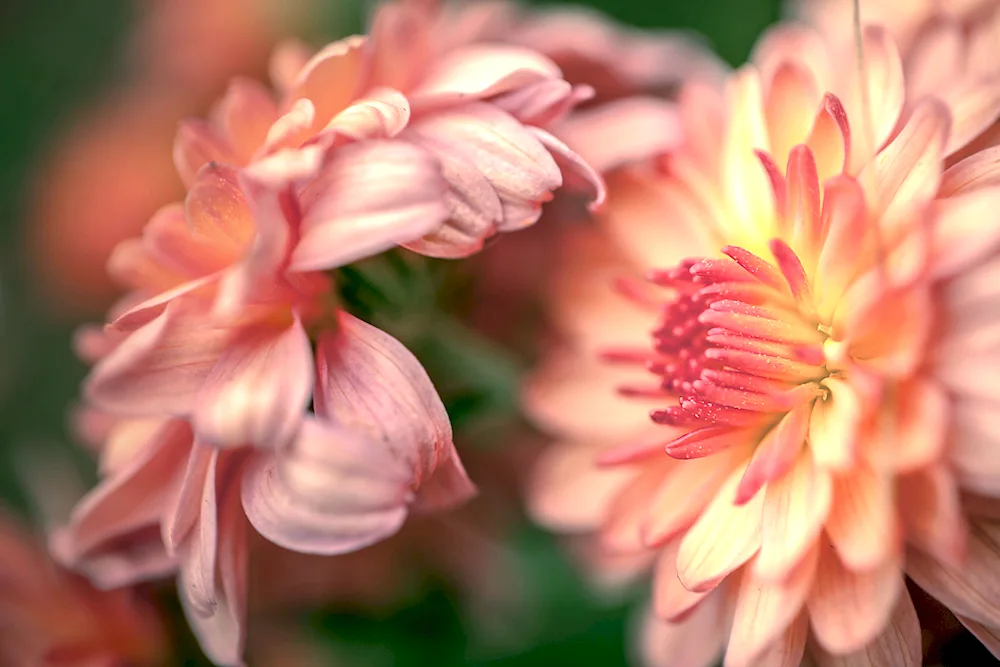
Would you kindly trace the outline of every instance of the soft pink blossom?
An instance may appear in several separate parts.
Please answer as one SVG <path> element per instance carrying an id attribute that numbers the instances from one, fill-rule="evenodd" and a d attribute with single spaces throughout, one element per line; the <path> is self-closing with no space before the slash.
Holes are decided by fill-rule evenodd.
<path id="1" fill-rule="evenodd" d="M 162 630 L 154 608 L 134 590 L 128 589 L 107 592 L 96 590 L 78 576 L 60 569 L 49 560 L 42 547 L 10 515 L 3 513 L 0 517 L 0 664 L 13 667 L 27 666 L 50 667 L 87 667 L 118 664 L 151 665 L 163 664 L 166 646 Z"/>
<path id="2" fill-rule="evenodd" d="M 567 266 L 553 286 L 552 318 L 564 339 L 527 387 L 527 405 L 536 421 L 561 440 L 536 471 L 532 513 L 558 530 L 596 534 L 612 553 L 656 553 L 652 608 L 667 627 L 650 624 L 643 636 L 649 662 L 674 666 L 708 666 L 726 646 L 726 666 L 800 664 L 807 644 L 819 664 L 920 665 L 920 631 L 903 572 L 947 605 L 994 651 L 996 624 L 995 490 L 989 434 L 995 307 L 992 296 L 997 230 L 996 148 L 957 158 L 996 120 L 1000 107 L 987 80 L 965 94 L 939 99 L 911 89 L 895 44 L 884 29 L 869 27 L 862 32 L 863 63 L 834 59 L 820 35 L 785 26 L 765 35 L 751 64 L 734 73 L 721 90 L 694 83 L 681 93 L 684 144 L 656 159 L 636 164 L 610 182 L 610 204 L 598 230 L 585 230 L 565 248 Z"/>

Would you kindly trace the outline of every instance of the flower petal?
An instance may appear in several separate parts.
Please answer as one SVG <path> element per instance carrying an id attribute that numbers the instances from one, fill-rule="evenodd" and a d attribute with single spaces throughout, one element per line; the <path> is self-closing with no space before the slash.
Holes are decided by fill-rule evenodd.
<path id="1" fill-rule="evenodd" d="M 247 164 L 257 149 L 264 141 L 271 126 L 278 117 L 277 106 L 266 88 L 252 79 L 244 78 L 237 78 L 231 81 L 224 97 L 215 111 L 219 124 L 224 130 L 240 164 Z"/>
<path id="2" fill-rule="evenodd" d="M 938 198 L 946 198 L 961 194 L 983 187 L 1000 186 L 1000 146 L 994 146 L 977 152 L 949 167 L 943 174 Z"/>
<path id="3" fill-rule="evenodd" d="M 403 93 L 387 88 L 377 88 L 368 92 L 365 98 L 353 101 L 347 108 L 337 114 L 323 130 L 323 134 L 331 133 L 357 141 L 370 138 L 391 138 L 400 132 L 410 120 L 410 105 Z"/>
<path id="4" fill-rule="evenodd" d="M 304 553 L 331 555 L 350 552 L 379 541 L 397 532 L 406 518 L 409 506 L 413 499 L 411 470 L 394 456 L 391 450 L 361 434 L 330 422 L 308 419 L 303 424 L 297 438 L 287 450 L 270 456 L 258 456 L 249 465 L 243 477 L 242 492 L 243 506 L 252 525 L 267 539 L 284 548 Z"/>
<path id="5" fill-rule="evenodd" d="M 808 602 L 812 632 L 821 646 L 832 653 L 840 654 L 858 651 L 882 633 L 901 597 L 909 599 L 903 583 L 903 574 L 897 560 L 889 561 L 873 569 L 861 572 L 852 572 L 846 569 L 831 545 L 823 542 L 820 546 L 820 561 Z"/>
<path id="6" fill-rule="evenodd" d="M 532 126 L 530 130 L 534 135 L 550 153 L 555 160 L 563 175 L 563 184 L 566 189 L 583 193 L 590 202 L 588 207 L 592 210 L 598 210 L 604 204 L 606 197 L 606 189 L 604 181 L 600 174 L 580 156 L 559 140 L 547 132 Z"/>
<path id="7" fill-rule="evenodd" d="M 427 482 L 438 468 L 447 464 L 459 466 L 449 505 L 462 502 L 474 493 L 474 487 L 461 469 L 453 442 L 450 421 L 441 399 L 419 361 L 398 341 L 384 332 L 346 313 L 340 312 L 338 332 L 321 337 L 317 345 L 318 383 L 316 397 L 316 410 L 318 414 L 370 435 L 394 458 L 398 465 L 409 468 L 412 487 L 418 489 Z"/>
<path id="8" fill-rule="evenodd" d="M 196 182 L 199 171 L 208 163 L 237 164 L 237 159 L 228 143 L 206 122 L 199 120 L 183 120 L 179 126 L 173 149 L 173 158 L 175 167 L 186 187 L 190 188 Z"/>
<path id="9" fill-rule="evenodd" d="M 893 480 L 890 474 L 876 471 L 867 466 L 858 466 L 850 471 L 833 476 L 833 500 L 831 512 L 825 526 L 827 534 L 845 567 L 852 571 L 872 569 L 898 553 L 900 543 L 898 526 L 893 499 Z"/>
<path id="10" fill-rule="evenodd" d="M 430 102 L 438 103 L 443 100 L 480 99 L 503 93 L 550 78 L 561 78 L 561 72 L 555 64 L 534 50 L 510 45 L 489 44 L 468 46 L 454 50 L 437 59 L 431 69 L 425 73 L 419 85 L 409 93 L 415 104 Z"/>
<path id="11" fill-rule="evenodd" d="M 368 55 L 369 46 L 366 37 L 353 36 L 330 44 L 319 51 L 305 64 L 299 73 L 297 81 L 288 98 L 290 102 L 302 99 L 309 101 L 315 110 L 315 124 L 320 127 L 324 126 L 334 115 L 346 107 L 357 95 L 362 85 L 363 65 Z"/>
<path id="12" fill-rule="evenodd" d="M 761 521 L 765 493 L 760 493 L 743 505 L 737 505 L 734 500 L 737 487 L 744 472 L 738 467 L 719 490 L 702 515 L 682 539 L 678 556 L 678 575 L 682 584 L 691 591 L 704 591 L 715 587 L 722 579 L 756 554 L 761 545 Z M 723 540 L 717 539 L 720 534 L 728 536 Z"/>
<path id="13" fill-rule="evenodd" d="M 227 347 L 200 390 L 193 418 L 193 425 L 199 436 L 212 445 L 223 447 L 250 445 L 273 449 L 282 447 L 295 433 L 308 403 L 313 385 L 312 351 L 309 338 L 297 317 L 289 327 L 282 329 L 266 326 L 248 328 Z"/>
<path id="14" fill-rule="evenodd" d="M 846 655 L 831 655 L 822 650 L 818 651 L 816 656 L 818 667 L 919 667 L 922 663 L 922 649 L 920 625 L 913 603 L 909 595 L 904 592 L 888 620 L 888 625 L 881 634 L 860 650 Z"/>
<path id="15" fill-rule="evenodd" d="M 817 466 L 834 470 L 843 470 L 848 468 L 855 456 L 859 428 L 862 416 L 860 399 L 853 387 L 844 380 L 834 377 L 828 377 L 822 383 L 830 392 L 825 400 L 817 400 L 814 405 L 809 427 L 809 436 L 810 448 Z"/>
<path id="16" fill-rule="evenodd" d="M 697 608 L 690 616 L 680 623 L 664 622 L 648 611 L 645 614 L 640 639 L 641 664 L 647 667 L 707 667 L 715 663 L 722 651 L 725 641 L 724 618 L 724 599 L 718 595 L 713 595 Z"/>
<path id="17" fill-rule="evenodd" d="M 969 193 L 934 202 L 933 250 L 933 272 L 937 278 L 949 277 L 994 253 L 1000 242 L 1000 224 L 996 224 L 1000 202 L 1000 185 L 977 188 Z"/>
<path id="18" fill-rule="evenodd" d="M 444 199 L 445 187 L 437 161 L 427 152 L 415 146 L 397 141 L 372 140 L 339 148 L 318 179 L 303 196 L 302 236 L 292 255 L 291 268 L 297 271 L 322 270 L 336 267 L 416 239 L 440 226 L 448 214 Z"/>

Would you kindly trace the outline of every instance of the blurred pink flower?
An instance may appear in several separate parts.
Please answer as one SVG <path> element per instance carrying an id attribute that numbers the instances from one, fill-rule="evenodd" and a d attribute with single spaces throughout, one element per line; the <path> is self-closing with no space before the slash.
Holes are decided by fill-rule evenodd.
<path id="1" fill-rule="evenodd" d="M 946 100 L 911 94 L 895 44 L 883 29 L 863 31 L 864 65 L 831 59 L 821 38 L 790 26 L 766 34 L 752 64 L 731 75 L 723 92 L 697 83 L 684 88 L 680 103 L 684 145 L 628 170 L 630 178 L 610 181 L 610 205 L 598 231 L 565 244 L 567 267 L 553 286 L 552 317 L 566 339 L 526 389 L 527 406 L 537 421 L 561 440 L 538 467 L 531 503 L 537 519 L 564 532 L 599 532 L 607 550 L 627 553 L 656 552 L 653 608 L 668 627 L 651 624 L 643 635 L 647 662 L 677 667 L 709 665 L 727 647 L 725 665 L 799 664 L 809 635 L 818 661 L 865 659 L 871 665 L 919 665 L 921 648 L 916 613 L 903 585 L 903 570 L 950 608 L 995 652 L 1000 610 L 993 595 L 1000 556 L 993 543 L 996 485 L 986 424 L 994 408 L 989 388 L 994 323 L 989 277 L 996 259 L 997 148 L 946 165 L 998 118 L 1000 103 L 988 83 Z M 960 491 L 992 498 L 963 506 Z M 645 271 L 648 281 L 627 277 Z"/>
<path id="2" fill-rule="evenodd" d="M 89 667 L 100 665 L 165 665 L 165 642 L 156 611 L 133 590 L 126 589 L 110 592 L 97 591 L 77 576 L 61 570 L 50 561 L 45 553 L 11 516 L 4 513 L 0 515 L 0 665 L 7 667 Z"/>
<path id="3" fill-rule="evenodd" d="M 120 287 L 111 280 L 104 267 L 111 252 L 120 241 L 135 236 L 158 208 L 183 196 L 185 190 L 171 163 L 170 148 L 179 121 L 190 114 L 202 112 L 233 75 L 265 73 L 268 55 L 277 41 L 295 33 L 312 11 L 312 0 L 242 2 L 238 0 L 147 0 L 135 4 L 142 5 L 133 37 L 137 57 L 130 58 L 127 77 L 105 93 L 93 107 L 76 111 L 39 167 L 29 199 L 25 241 L 37 288 L 53 315 L 72 318 L 98 314 L 119 294 Z"/>

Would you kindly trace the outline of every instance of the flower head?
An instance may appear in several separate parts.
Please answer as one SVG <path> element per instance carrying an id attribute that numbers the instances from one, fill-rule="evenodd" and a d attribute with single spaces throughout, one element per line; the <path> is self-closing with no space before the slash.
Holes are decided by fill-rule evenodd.
<path id="1" fill-rule="evenodd" d="M 974 545 L 981 522 L 967 535 L 958 489 L 973 489 L 955 468 L 955 455 L 971 444 L 955 416 L 981 414 L 951 364 L 938 361 L 953 339 L 971 334 L 996 310 L 976 301 L 982 320 L 956 310 L 955 281 L 971 280 L 996 247 L 988 206 L 996 206 L 1000 191 L 989 185 L 996 163 L 991 150 L 946 167 L 1000 115 L 1000 102 L 983 103 L 973 114 L 955 100 L 985 99 L 980 88 L 968 97 L 943 99 L 912 95 L 894 42 L 885 30 L 868 27 L 861 36 L 861 61 L 835 69 L 822 38 L 794 28 L 780 28 L 764 37 L 752 63 L 732 75 L 723 91 L 693 84 L 681 93 L 684 146 L 633 168 L 629 179 L 614 183 L 604 227 L 624 256 L 590 246 L 574 271 L 598 275 L 638 266 L 647 280 L 621 278 L 616 286 L 624 301 L 591 300 L 568 280 L 557 314 L 578 349 L 602 359 L 579 362 L 572 356 L 555 360 L 529 388 L 529 406 L 540 421 L 573 440 L 602 441 L 597 461 L 612 469 L 572 527 L 599 528 L 607 548 L 626 551 L 659 550 L 653 606 L 660 617 L 673 623 L 708 605 L 719 605 L 729 630 L 726 667 L 755 664 L 767 657 L 797 664 L 811 633 L 820 656 L 886 655 L 879 664 L 920 664 L 919 627 L 903 583 L 903 570 L 925 562 L 918 584 L 934 579 L 928 590 L 964 611 L 969 589 L 943 582 L 964 561 L 978 577 L 998 553 Z M 547 520 L 567 522 L 571 495 L 558 492 L 551 462 L 539 471 L 537 508 Z M 993 605 L 976 606 L 973 624 L 993 624 Z M 660 631 L 676 652 L 690 633 Z M 714 656 L 686 653 L 689 665 L 708 664 Z M 969 243 L 972 228 L 986 238 Z M 601 393 L 617 383 L 618 397 Z M 654 425 L 641 424 L 647 410 Z"/>

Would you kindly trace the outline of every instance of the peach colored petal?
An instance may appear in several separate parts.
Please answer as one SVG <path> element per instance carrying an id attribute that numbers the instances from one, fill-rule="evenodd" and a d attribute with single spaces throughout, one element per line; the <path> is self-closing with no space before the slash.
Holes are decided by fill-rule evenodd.
<path id="1" fill-rule="evenodd" d="M 745 667 L 758 664 L 758 660 L 774 642 L 781 640 L 783 634 L 791 629 L 804 607 L 816 570 L 818 558 L 818 549 L 814 543 L 805 556 L 788 573 L 786 578 L 779 582 L 767 582 L 759 580 L 750 573 L 744 573 L 737 597 L 733 623 L 725 658 L 724 667 Z"/>
<path id="2" fill-rule="evenodd" d="M 858 466 L 845 473 L 833 476 L 834 496 L 830 514 L 825 525 L 827 534 L 845 567 L 852 571 L 870 570 L 884 563 L 899 552 L 899 529 L 895 512 L 892 477 L 887 474 L 878 472 L 867 466 Z"/>
<path id="3" fill-rule="evenodd" d="M 435 160 L 428 152 L 403 142 L 373 140 L 340 148 L 335 157 L 303 197 L 302 235 L 292 255 L 291 269 L 299 271 L 333 268 L 415 239 L 434 230 L 446 219 L 447 211 L 444 199 L 445 186 Z"/>
<path id="4" fill-rule="evenodd" d="M 238 164 L 238 160 L 229 144 L 206 122 L 199 120 L 185 120 L 180 123 L 173 147 L 173 160 L 178 173 L 186 187 L 191 187 L 196 182 L 198 172 L 208 163 Z"/>
<path id="5" fill-rule="evenodd" d="M 919 469 L 938 460 L 945 448 L 951 416 L 948 396 L 934 381 L 915 379 L 895 386 L 888 397 L 892 402 L 890 408 L 891 416 L 884 417 L 868 435 L 863 454 L 876 468 L 891 469 L 902 473 Z"/>
<path id="6" fill-rule="evenodd" d="M 563 532 L 593 531 L 599 527 L 612 500 L 634 475 L 633 471 L 623 468 L 616 469 L 599 468 L 595 460 L 606 443 L 565 442 L 548 445 L 532 470 L 527 493 L 528 511 L 534 520 L 552 530 Z"/>
<path id="7" fill-rule="evenodd" d="M 1000 496 L 1000 441 L 997 437 L 995 426 L 1000 415 L 1000 409 L 994 401 L 964 398 L 956 403 L 954 415 L 954 427 L 948 458 L 962 487 L 966 490 L 994 497 Z M 993 377 L 986 372 L 982 377 Z"/>
<path id="8" fill-rule="evenodd" d="M 946 149 L 946 155 L 958 151 L 993 125 L 1000 116 L 1000 76 L 993 76 L 992 78 L 968 83 L 947 95 L 953 122 Z"/>
<path id="9" fill-rule="evenodd" d="M 656 560 L 653 584 L 653 609 L 658 619 L 665 622 L 680 623 L 694 610 L 704 603 L 710 604 L 706 597 L 719 597 L 719 591 L 691 592 L 682 585 L 677 575 L 677 559 L 679 540 L 675 540 L 662 548 Z"/>
<path id="10" fill-rule="evenodd" d="M 909 543 L 939 560 L 960 567 L 966 544 L 966 525 L 962 511 L 958 487 L 950 470 L 941 463 L 900 476 L 897 482 L 897 502 L 900 509 L 900 518 Z"/>
<path id="11" fill-rule="evenodd" d="M 174 301 L 160 315 L 137 330 L 111 353 L 95 366 L 85 385 L 85 394 L 94 405 L 121 413 L 137 415 L 169 414 L 182 415 L 193 410 L 198 392 L 219 358 L 230 343 L 232 332 L 225 328 L 217 328 L 207 321 L 203 313 L 191 313 L 178 309 L 183 305 Z"/>
<path id="12" fill-rule="evenodd" d="M 611 552 L 625 553 L 641 551 L 644 546 L 641 531 L 648 509 L 649 500 L 677 463 L 666 457 L 641 468 L 612 500 L 606 510 L 604 523 L 600 536 L 602 545 Z"/>
<path id="13" fill-rule="evenodd" d="M 954 613 L 971 619 L 976 622 L 992 626 L 1000 626 L 1000 579 L 997 575 L 1000 569 L 1000 533 L 995 522 L 980 520 L 971 523 L 968 538 L 966 555 L 959 566 L 951 566 L 937 561 L 920 550 L 912 549 L 906 555 L 906 573 L 922 588 L 940 601 Z"/>
<path id="14" fill-rule="evenodd" d="M 410 470 L 410 486 L 416 490 L 431 478 L 437 468 L 448 463 L 457 466 L 458 477 L 450 498 L 438 498 L 443 504 L 454 505 L 465 501 L 475 493 L 475 488 L 464 473 L 455 450 L 450 422 L 446 410 L 431 381 L 417 359 L 398 341 L 386 333 L 342 311 L 338 318 L 339 330 L 322 336 L 317 344 L 317 386 L 315 404 L 317 414 L 364 433 L 385 448 L 397 465 Z"/>
<path id="15" fill-rule="evenodd" d="M 724 101 L 719 90 L 712 86 L 697 82 L 689 82 L 680 90 L 678 105 L 685 144 L 691 147 L 693 153 L 702 161 L 699 165 L 710 173 L 716 173 L 725 131 L 725 116 Z"/>
<path id="16" fill-rule="evenodd" d="M 801 613 L 791 624 L 784 633 L 767 648 L 756 660 L 755 667 L 801 667 L 806 647 L 806 641 L 809 635 L 808 618 L 805 613 Z"/>
<path id="17" fill-rule="evenodd" d="M 662 401 L 640 400 L 617 396 L 614 387 L 636 382 L 648 382 L 649 374 L 643 369 L 627 369 L 610 366 L 592 358 L 580 359 L 571 354 L 554 354 L 525 384 L 522 394 L 522 403 L 530 418 L 546 430 L 579 439 L 612 438 L 619 440 L 641 431 L 649 424 L 649 410 L 661 406 Z"/>
<path id="18" fill-rule="evenodd" d="M 764 435 L 755 449 L 741 481 L 737 494 L 736 502 L 744 502 L 758 492 L 766 484 L 782 477 L 794 466 L 805 443 L 813 406 L 805 403 L 790 411 Z"/>
<path id="19" fill-rule="evenodd" d="M 175 311 L 188 309 L 191 304 L 196 304 L 209 297 L 215 291 L 223 276 L 221 272 L 182 283 L 139 302 L 127 304 L 126 308 L 111 321 L 108 330 L 120 336 L 123 343 L 135 331 L 161 317 L 167 308 L 176 301 Z"/>
<path id="20" fill-rule="evenodd" d="M 646 498 L 647 508 L 639 526 L 641 540 L 647 547 L 656 547 L 674 538 L 694 522 L 725 480 L 737 466 L 745 462 L 748 454 L 746 446 L 735 446 L 708 457 L 681 462 L 670 467 L 654 491 Z"/>
<path id="21" fill-rule="evenodd" d="M 143 527 L 156 524 L 159 520 L 173 474 L 182 464 L 190 448 L 190 431 L 184 423 L 172 420 L 163 422 L 159 428 L 148 434 L 148 439 L 131 460 L 99 485 L 73 510 L 62 556 L 72 562 L 78 562 L 87 558 L 87 553 L 100 548 L 103 544 Z"/>
<path id="22" fill-rule="evenodd" d="M 555 64 L 534 50 L 508 45 L 491 44 L 468 46 L 451 51 L 435 61 L 418 85 L 408 92 L 415 105 L 429 104 L 468 99 L 480 99 L 510 91 L 549 78 L 561 78 L 562 73 Z"/>
<path id="23" fill-rule="evenodd" d="M 211 235 L 197 234 L 193 233 L 187 219 L 184 206 L 180 204 L 172 204 L 162 208 L 156 212 L 143 229 L 143 245 L 156 261 L 164 267 L 182 275 L 187 279 L 193 279 L 213 273 L 221 269 L 231 261 L 231 255 L 221 250 Z"/>
<path id="24" fill-rule="evenodd" d="M 819 181 L 824 184 L 830 179 L 842 173 L 848 168 L 851 152 L 851 133 L 847 113 L 839 99 L 831 94 L 827 93 L 810 129 L 806 143 L 815 155 Z"/>
<path id="25" fill-rule="evenodd" d="M 848 469 L 854 460 L 862 414 L 861 402 L 857 392 L 848 382 L 836 377 L 828 377 L 822 383 L 829 391 L 828 397 L 815 401 L 809 427 L 810 450 L 817 465 L 823 468 L 839 471 Z"/>
<path id="26" fill-rule="evenodd" d="M 725 640 L 723 624 L 724 605 L 721 596 L 712 595 L 683 622 L 674 624 L 661 621 L 649 612 L 645 614 L 639 642 L 641 664 L 645 667 L 709 667 L 716 662 L 722 651 Z"/>
<path id="27" fill-rule="evenodd" d="M 409 102 L 401 92 L 387 88 L 377 88 L 368 92 L 365 97 L 354 101 L 342 111 L 335 115 L 323 130 L 321 136 L 331 134 L 348 138 L 357 141 L 369 138 L 391 138 L 400 132 L 410 120 L 410 109 Z"/>
<path id="28" fill-rule="evenodd" d="M 218 452 L 215 448 L 195 441 L 190 450 L 183 473 L 176 478 L 172 497 L 168 503 L 160 524 L 164 546 L 170 554 L 176 554 L 179 547 L 198 522 L 209 468 L 215 469 Z"/>
<path id="29" fill-rule="evenodd" d="M 203 240 L 232 261 L 243 254 L 253 239 L 255 229 L 253 215 L 240 186 L 236 169 L 222 165 L 208 164 L 199 171 L 196 183 L 191 188 L 185 200 L 185 213 L 192 236 L 196 240 Z"/>
<path id="30" fill-rule="evenodd" d="M 305 44 L 295 39 L 287 39 L 277 44 L 272 53 L 269 61 L 268 68 L 271 81 L 281 94 L 287 95 L 295 85 L 297 77 L 311 58 L 312 52 Z"/>
<path id="31" fill-rule="evenodd" d="M 994 146 L 977 152 L 963 159 L 950 167 L 943 173 L 938 198 L 945 198 L 967 193 L 978 188 L 996 186 L 1000 185 L 1000 146 Z"/>
<path id="32" fill-rule="evenodd" d="M 365 37 L 353 36 L 328 45 L 316 53 L 300 70 L 295 84 L 285 103 L 287 108 L 293 108 L 298 101 L 307 100 L 314 109 L 314 119 L 304 127 L 313 126 L 322 127 L 337 113 L 346 107 L 358 94 L 364 85 L 363 76 L 364 63 L 369 56 L 370 45 Z"/>
<path id="33" fill-rule="evenodd" d="M 856 652 L 844 655 L 832 655 L 821 650 L 816 652 L 818 667 L 919 667 L 922 663 L 922 648 L 920 627 L 916 612 L 909 595 L 904 593 L 900 598 L 889 620 L 888 627 L 867 646 Z"/>
<path id="34" fill-rule="evenodd" d="M 259 457 L 249 464 L 242 481 L 242 502 L 251 524 L 267 539 L 282 547 L 304 553 L 331 555 L 353 551 L 381 540 L 397 532 L 407 516 L 407 508 L 413 498 L 411 469 L 406 463 L 396 459 L 390 448 L 359 433 L 332 423 L 306 418 L 296 439 L 287 449 L 271 457 Z"/>
<path id="35" fill-rule="evenodd" d="M 907 213 L 930 201 L 936 193 L 941 178 L 945 144 L 949 133 L 950 115 L 946 106 L 932 98 L 926 98 L 915 107 L 906 123 L 897 135 L 879 154 L 879 158 L 869 164 L 859 176 L 860 183 L 866 183 L 870 177 L 874 185 L 869 195 L 873 214 L 882 217 L 883 233 L 891 234 L 896 225 L 902 224 Z"/>
<path id="36" fill-rule="evenodd" d="M 857 252 L 859 240 L 866 236 L 868 221 L 868 214 L 863 190 L 857 181 L 847 176 L 838 176 L 824 184 L 824 200 L 821 215 L 826 234 L 818 259 L 813 288 L 818 312 L 822 317 L 831 318 L 851 282 L 855 278 L 861 253 Z"/>
<path id="37" fill-rule="evenodd" d="M 579 153 L 593 168 L 602 173 L 676 148 L 682 142 L 681 127 L 676 105 L 659 99 L 642 97 L 630 97 L 576 112 L 559 124 L 556 133 L 566 144 Z M 621 128 L 629 128 L 629 132 L 623 132 Z"/>
<path id="38" fill-rule="evenodd" d="M 793 62 L 785 61 L 777 66 L 767 86 L 764 102 L 764 110 L 770 141 L 770 153 L 779 165 L 787 162 L 792 147 L 800 143 L 809 133 L 814 120 L 812 116 L 802 111 L 817 108 L 821 100 L 821 94 L 814 76 L 801 65 Z"/>
<path id="39" fill-rule="evenodd" d="M 906 73 L 906 82 L 912 100 L 930 94 L 936 94 L 953 86 L 956 74 L 965 68 L 964 38 L 959 22 L 942 18 L 942 20 L 932 21 L 920 32 L 907 52 L 905 67 Z"/>
<path id="40" fill-rule="evenodd" d="M 317 110 L 312 100 L 301 98 L 295 101 L 271 126 L 263 143 L 257 150 L 255 154 L 255 160 L 284 149 L 293 149 L 299 147 L 305 142 L 312 138 L 313 133 L 323 126 L 317 118 Z"/>
<path id="41" fill-rule="evenodd" d="M 195 443 L 192 458 L 203 459 L 203 464 L 198 471 L 202 476 L 191 480 L 193 488 L 186 489 L 198 498 L 194 520 L 186 539 L 180 546 L 180 569 L 179 594 L 185 602 L 186 609 L 196 617 L 209 617 L 218 605 L 216 582 L 219 525 L 217 483 L 219 450 L 197 451 L 205 446 Z"/>
<path id="42" fill-rule="evenodd" d="M 764 494 L 758 494 L 744 505 L 736 505 L 734 501 L 736 488 L 742 476 L 742 470 L 738 468 L 720 488 L 701 516 L 681 540 L 678 556 L 678 576 L 683 586 L 693 591 L 704 591 L 715 587 L 726 576 L 755 555 L 760 547 Z M 725 540 L 717 539 L 720 534 L 727 536 Z"/>
<path id="43" fill-rule="evenodd" d="M 766 31 L 755 45 L 750 61 L 759 67 L 765 80 L 770 80 L 773 76 L 773 72 L 786 62 L 802 62 L 817 79 L 817 85 L 822 90 L 830 89 L 832 74 L 831 55 L 822 35 L 813 29 L 799 23 L 788 22 L 776 25 L 774 29 Z"/>
<path id="44" fill-rule="evenodd" d="M 215 113 L 219 125 L 224 131 L 239 163 L 246 164 L 264 141 L 271 126 L 278 119 L 278 109 L 268 90 L 252 79 L 236 78 L 230 84 Z"/>
<path id="45" fill-rule="evenodd" d="M 768 483 L 764 496 L 760 550 L 753 564 L 754 577 L 770 581 L 782 581 L 796 564 L 807 554 L 822 530 L 831 507 L 833 492 L 831 474 L 815 465 L 809 453 L 804 451 L 800 454 L 788 473 Z"/>
<path id="46" fill-rule="evenodd" d="M 279 448 L 293 436 L 308 402 L 313 383 L 312 352 L 308 336 L 297 318 L 289 328 L 256 327 L 244 328 L 238 339 L 232 341 L 207 377 L 198 397 L 193 416 L 194 429 L 207 443 L 220 447 L 232 447 L 250 444 L 265 448 Z"/>
<path id="47" fill-rule="evenodd" d="M 158 528 L 154 525 L 148 525 L 120 536 L 112 542 L 94 549 L 82 557 L 74 551 L 73 537 L 68 528 L 60 528 L 50 534 L 49 549 L 55 560 L 87 577 L 94 586 L 102 590 L 112 590 L 134 585 L 141 582 L 158 580 L 176 573 L 179 565 L 173 555 L 167 553 L 160 539 Z"/>
<path id="48" fill-rule="evenodd" d="M 1000 225 L 982 223 L 995 217 L 1000 200 L 1000 185 L 980 188 L 966 194 L 956 196 L 934 202 L 933 250 L 933 272 L 937 278 L 947 277 L 973 265 L 988 256 L 1000 245 Z M 973 237 L 976 241 L 970 242 Z"/>
<path id="49" fill-rule="evenodd" d="M 841 654 L 857 651 L 878 637 L 892 617 L 893 611 L 901 597 L 909 598 L 903 583 L 903 575 L 898 562 L 894 560 L 882 564 L 871 570 L 852 572 L 846 569 L 831 545 L 824 542 L 820 544 L 820 560 L 813 587 L 809 595 L 808 606 L 812 631 L 821 647 L 832 653 Z"/>
<path id="50" fill-rule="evenodd" d="M 862 36 L 862 53 L 864 73 L 863 82 L 851 92 L 850 118 L 857 117 L 861 119 L 853 134 L 857 140 L 853 143 L 859 149 L 852 152 L 852 173 L 856 173 L 858 168 L 873 156 L 876 151 L 886 142 L 896 125 L 903 107 L 905 96 L 904 76 L 900 54 L 889 32 L 880 26 L 865 26 Z M 861 85 L 867 85 L 866 95 L 859 89 Z M 847 66 L 858 67 L 858 63 L 852 62 Z"/>

